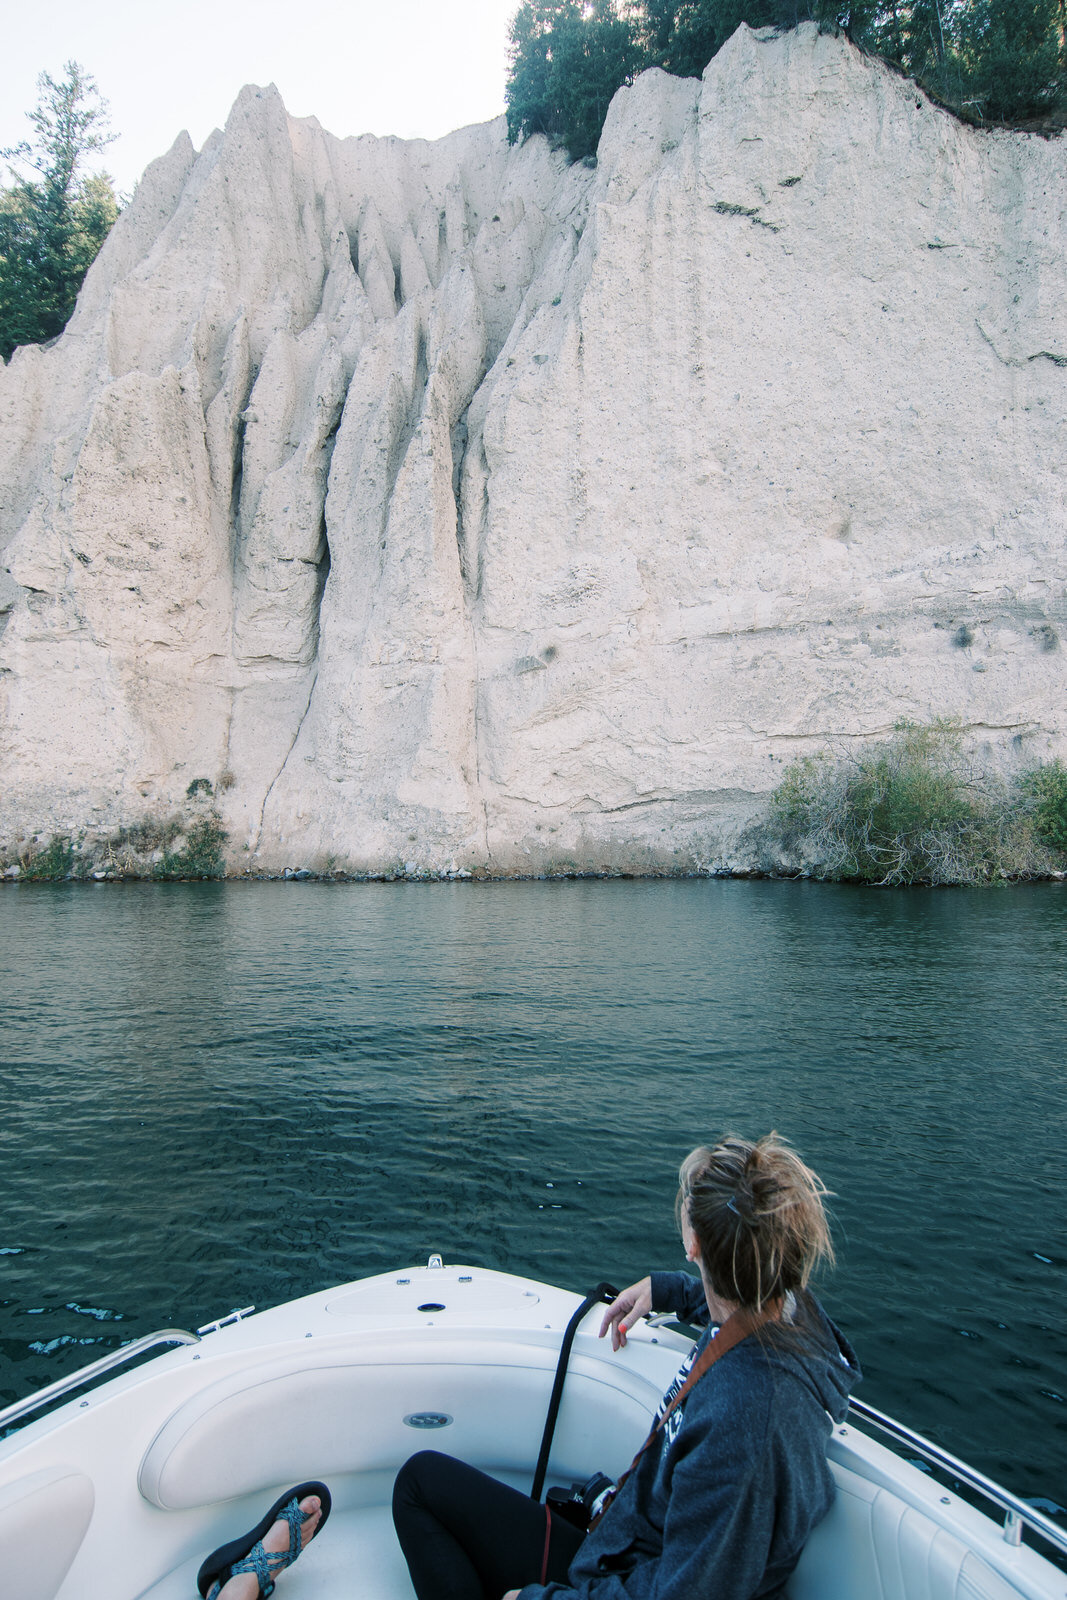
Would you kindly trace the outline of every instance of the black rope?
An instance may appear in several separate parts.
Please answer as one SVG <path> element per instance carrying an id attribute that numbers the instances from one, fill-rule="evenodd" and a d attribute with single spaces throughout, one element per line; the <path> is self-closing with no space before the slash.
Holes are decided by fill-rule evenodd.
<path id="1" fill-rule="evenodd" d="M 606 1282 L 601 1282 L 591 1294 L 587 1295 L 572 1316 L 563 1335 L 530 1497 L 536 1501 L 540 1500 L 557 1420 L 572 1346 L 579 1325 L 592 1307 L 600 1303 L 609 1304 L 618 1297 L 619 1291 Z"/>

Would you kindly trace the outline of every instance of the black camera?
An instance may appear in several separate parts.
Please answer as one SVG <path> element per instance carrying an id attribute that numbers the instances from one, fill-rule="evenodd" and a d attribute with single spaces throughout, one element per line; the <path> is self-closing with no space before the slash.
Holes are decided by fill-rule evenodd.
<path id="1" fill-rule="evenodd" d="M 552 1487 L 548 1489 L 545 1502 L 551 1513 L 564 1519 L 583 1531 L 588 1529 L 592 1521 L 602 1514 L 614 1493 L 616 1484 L 605 1474 L 599 1471 L 582 1484 L 575 1483 L 567 1487 Z"/>

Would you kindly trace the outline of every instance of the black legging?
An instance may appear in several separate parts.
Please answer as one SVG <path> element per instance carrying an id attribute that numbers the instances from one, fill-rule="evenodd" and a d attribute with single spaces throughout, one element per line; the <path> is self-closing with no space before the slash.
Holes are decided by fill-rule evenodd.
<path id="1" fill-rule="evenodd" d="M 432 1450 L 412 1456 L 399 1471 L 393 1491 L 393 1519 L 418 1600 L 501 1600 L 506 1591 L 542 1581 L 547 1522 L 545 1506 L 463 1462 Z M 546 1581 L 562 1581 L 585 1535 L 558 1516 L 551 1518 Z"/>

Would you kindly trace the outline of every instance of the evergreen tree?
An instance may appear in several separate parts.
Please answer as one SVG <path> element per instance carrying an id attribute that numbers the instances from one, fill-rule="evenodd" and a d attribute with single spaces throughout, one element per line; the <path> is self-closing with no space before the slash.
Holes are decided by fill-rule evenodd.
<path id="1" fill-rule="evenodd" d="M 708 62 L 743 22 L 753 29 L 767 27 L 790 28 L 815 17 L 820 0 L 677 0 L 672 9 L 674 14 L 663 55 L 657 63 L 672 73 L 684 76 L 700 76 Z M 657 32 L 663 38 L 666 7 L 660 3 Z M 843 8 L 822 6 L 835 12 Z"/>
<path id="2" fill-rule="evenodd" d="M 644 64 L 629 13 L 619 13 L 612 0 L 523 0 L 511 27 L 511 68 L 506 91 L 509 138 L 513 141 L 536 132 L 544 133 L 555 148 L 565 147 L 573 160 L 594 155 L 611 98 Z"/>
<path id="3" fill-rule="evenodd" d="M 1063 7 L 1061 0 L 973 0 L 957 20 L 960 97 L 963 107 L 988 120 L 1005 121 L 1032 118 L 1050 110 L 1062 96 L 1064 80 Z"/>
<path id="4" fill-rule="evenodd" d="M 912 0 L 909 4 L 897 8 L 900 37 L 899 54 L 890 58 L 918 81 L 932 84 L 936 82 L 947 88 L 947 75 L 951 70 L 954 13 L 960 8 L 953 5 L 952 0 Z M 884 48 L 889 41 L 885 37 L 879 38 L 876 33 L 874 43 Z"/>
<path id="5" fill-rule="evenodd" d="M 823 28 L 842 31 L 860 47 L 894 64 L 950 109 L 969 120 L 1017 123 L 1054 111 L 1061 124 L 1067 107 L 1065 80 L 1067 0 L 585 0 L 523 0 L 512 25 L 511 69 L 507 90 L 509 137 L 513 140 L 541 131 L 575 158 L 593 153 L 612 93 L 646 67 L 657 66 L 677 75 L 697 76 L 739 26 L 789 28 L 810 19 Z"/>
<path id="6" fill-rule="evenodd" d="M 83 279 L 119 211 L 111 180 L 104 174 L 82 177 L 80 170 L 86 157 L 113 141 L 106 127 L 107 108 L 93 81 L 75 61 L 69 61 L 59 84 L 45 73 L 38 80 L 39 102 L 30 116 L 34 138 L 1 154 L 36 175 L 22 178 L 13 170 L 14 185 L 0 192 L 0 355 L 7 361 L 16 345 L 46 341 L 60 334 L 70 317 Z"/>

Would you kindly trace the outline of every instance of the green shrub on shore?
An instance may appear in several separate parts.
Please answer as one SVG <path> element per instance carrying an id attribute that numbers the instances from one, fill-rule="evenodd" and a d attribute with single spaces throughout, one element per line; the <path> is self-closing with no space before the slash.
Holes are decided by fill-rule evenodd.
<path id="1" fill-rule="evenodd" d="M 1038 837 L 1052 850 L 1067 854 L 1067 768 L 1061 760 L 1057 759 L 1052 762 L 1024 773 L 1020 781 L 1020 788 L 1030 805 L 1033 824 Z"/>
<path id="2" fill-rule="evenodd" d="M 178 839 L 179 849 L 164 851 L 162 858 L 153 868 L 152 877 L 162 880 L 197 878 L 219 878 L 224 876 L 223 848 L 228 837 L 217 812 L 213 811 L 192 823 Z"/>
<path id="3" fill-rule="evenodd" d="M 31 842 L 22 837 L 14 845 L 0 851 L 0 876 L 20 882 L 54 882 L 96 879 L 138 879 L 175 880 L 195 878 L 219 878 L 225 875 L 224 848 L 228 837 L 218 811 L 199 786 L 191 797 L 193 803 L 168 814 L 149 814 L 105 834 L 80 833 L 74 838 L 69 833 L 39 834 Z"/>
<path id="4" fill-rule="evenodd" d="M 1067 770 L 1057 761 L 1024 775 L 1013 788 L 973 773 L 962 752 L 962 733 L 957 723 L 940 720 L 925 726 L 901 724 L 888 740 L 839 755 L 804 756 L 791 764 L 771 797 L 769 836 L 773 848 L 809 863 L 816 877 L 884 885 L 929 884 L 975 884 L 999 879 L 1045 876 L 1060 867 L 1067 844 Z"/>
<path id="5" fill-rule="evenodd" d="M 23 881 L 52 882 L 61 881 L 74 874 L 75 858 L 75 845 L 68 835 L 56 835 L 51 838 L 48 844 L 39 850 L 28 852 L 20 859 L 20 876 Z"/>

